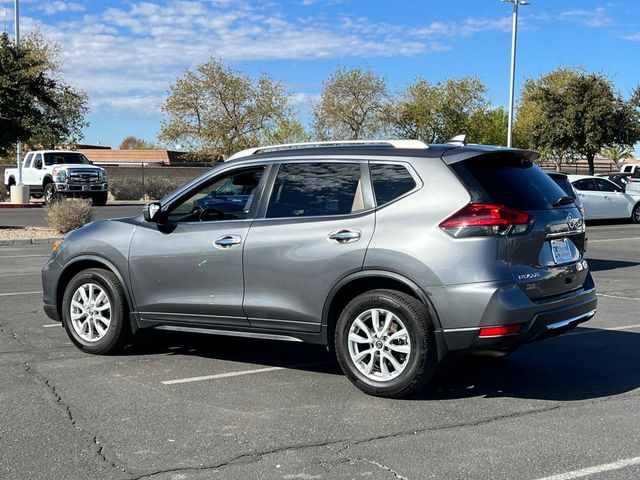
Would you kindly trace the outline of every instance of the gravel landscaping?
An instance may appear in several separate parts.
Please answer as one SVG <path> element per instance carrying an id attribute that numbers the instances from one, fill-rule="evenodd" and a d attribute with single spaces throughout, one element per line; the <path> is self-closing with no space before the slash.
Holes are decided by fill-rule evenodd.
<path id="1" fill-rule="evenodd" d="M 19 240 L 38 239 L 61 238 L 60 233 L 53 229 L 42 227 L 0 227 L 0 240 Z"/>

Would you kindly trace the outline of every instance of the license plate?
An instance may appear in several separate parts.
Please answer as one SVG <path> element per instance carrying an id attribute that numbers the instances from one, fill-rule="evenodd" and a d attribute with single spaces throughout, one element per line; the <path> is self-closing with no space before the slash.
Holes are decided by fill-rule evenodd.
<path id="1" fill-rule="evenodd" d="M 82 188 L 83 191 L 90 191 L 90 186 L 88 185 L 84 185 Z"/>
<path id="2" fill-rule="evenodd" d="M 570 262 L 572 260 L 572 256 L 567 239 L 560 239 L 556 240 L 550 240 L 553 258 L 556 264 L 562 264 Z"/>

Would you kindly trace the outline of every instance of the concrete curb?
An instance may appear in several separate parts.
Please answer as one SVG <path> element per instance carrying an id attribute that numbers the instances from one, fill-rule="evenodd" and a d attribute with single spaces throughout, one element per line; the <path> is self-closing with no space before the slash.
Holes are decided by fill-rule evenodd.
<path id="1" fill-rule="evenodd" d="M 18 239 L 0 239 L 0 246 L 16 246 L 39 245 L 52 245 L 56 241 L 62 239 L 62 237 L 53 237 L 51 238 L 40 238 Z"/>

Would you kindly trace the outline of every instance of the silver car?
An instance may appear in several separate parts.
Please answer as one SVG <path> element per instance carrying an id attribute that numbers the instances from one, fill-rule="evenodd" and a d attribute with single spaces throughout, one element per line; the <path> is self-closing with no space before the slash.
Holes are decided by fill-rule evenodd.
<path id="1" fill-rule="evenodd" d="M 139 217 L 94 222 L 67 235 L 43 268 L 44 310 L 53 319 L 62 321 L 71 340 L 86 353 L 107 354 L 124 347 L 138 330 L 145 328 L 325 344 L 334 348 L 340 364 L 348 378 L 365 393 L 388 397 L 401 397 L 429 383 L 441 361 L 455 353 L 481 351 L 508 353 L 524 343 L 556 335 L 590 319 L 596 312 L 595 286 L 584 257 L 584 222 L 572 199 L 533 163 L 536 152 L 456 143 L 428 146 L 415 140 L 305 144 L 245 150 L 162 199 L 146 206 Z"/>

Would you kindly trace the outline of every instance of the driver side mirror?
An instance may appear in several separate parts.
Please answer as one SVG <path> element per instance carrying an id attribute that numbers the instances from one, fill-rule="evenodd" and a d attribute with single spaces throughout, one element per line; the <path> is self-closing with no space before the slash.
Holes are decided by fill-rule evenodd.
<path id="1" fill-rule="evenodd" d="M 152 222 L 161 223 L 163 215 L 162 216 L 161 206 L 160 202 L 153 202 L 146 204 L 143 208 L 143 215 L 146 222 Z"/>

